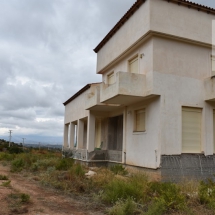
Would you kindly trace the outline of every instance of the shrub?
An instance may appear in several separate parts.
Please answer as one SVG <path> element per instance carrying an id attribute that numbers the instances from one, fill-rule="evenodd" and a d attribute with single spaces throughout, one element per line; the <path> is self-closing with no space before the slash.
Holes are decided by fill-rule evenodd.
<path id="1" fill-rule="evenodd" d="M 24 203 L 28 203 L 30 200 L 30 196 L 28 194 L 22 193 L 20 195 L 21 202 Z"/>
<path id="2" fill-rule="evenodd" d="M 117 164 L 118 165 L 114 165 L 110 167 L 110 170 L 115 174 L 124 175 L 128 174 L 127 170 L 125 169 L 126 168 L 121 165 Z"/>
<path id="3" fill-rule="evenodd" d="M 77 164 L 73 166 L 70 171 L 72 172 L 70 173 L 74 173 L 76 176 L 83 177 L 85 174 L 85 172 L 83 168 L 80 164 Z"/>
<path id="4" fill-rule="evenodd" d="M 215 182 L 212 181 L 212 179 L 208 179 L 208 180 L 204 182 L 205 181 L 201 181 L 200 183 L 198 195 L 199 195 L 199 199 L 201 204 L 204 204 L 208 206 L 209 208 L 214 209 L 215 209 Z"/>
<path id="5" fill-rule="evenodd" d="M 0 173 L 0 180 L 8 180 L 8 177 L 4 175 L 1 175 Z"/>
<path id="6" fill-rule="evenodd" d="M 7 161 L 12 161 L 14 159 L 14 155 L 12 154 L 11 154 L 4 152 L 0 152 L 0 161 L 4 161 L 2 160 Z"/>
<path id="7" fill-rule="evenodd" d="M 4 183 L 3 181 L 2 186 L 7 187 L 9 187 L 11 182 L 10 180 L 5 182 Z"/>
<path id="8" fill-rule="evenodd" d="M 148 207 L 148 211 L 144 214 L 147 215 L 160 215 L 164 214 L 164 213 L 166 209 L 165 200 L 162 198 L 158 199 L 156 200 L 158 201 L 152 202 L 152 204 Z"/>
<path id="9" fill-rule="evenodd" d="M 24 160 L 21 158 L 16 158 L 16 159 L 12 161 L 11 166 L 11 171 L 14 172 L 18 172 L 22 170 L 25 164 Z"/>
<path id="10" fill-rule="evenodd" d="M 157 207 L 165 208 L 165 210 L 171 209 L 174 210 L 184 210 L 187 208 L 186 204 L 185 197 L 182 193 L 178 185 L 168 182 L 167 183 L 157 182 L 151 182 L 150 184 L 150 188 L 152 196 L 152 199 L 155 203 L 155 207 L 157 204 Z"/>
<path id="11" fill-rule="evenodd" d="M 124 200 L 129 198 L 132 197 L 138 201 L 145 202 L 148 200 L 148 184 L 147 178 L 145 175 L 137 174 L 125 181 L 126 180 L 121 180 L 116 178 L 106 185 L 104 189 L 103 200 L 110 203 L 112 202 L 116 202 L 119 199 L 124 199 Z"/>
<path id="12" fill-rule="evenodd" d="M 67 170 L 73 166 L 74 162 L 74 160 L 70 158 L 62 158 L 64 159 L 60 159 L 56 165 L 57 166 L 55 166 L 57 170 Z"/>
<path id="13" fill-rule="evenodd" d="M 134 214 L 137 210 L 137 205 L 133 199 L 129 197 L 128 199 L 124 200 L 118 200 L 114 206 L 110 209 L 108 210 L 108 214 L 111 215 L 130 215 Z"/>
<path id="14" fill-rule="evenodd" d="M 23 149 L 21 147 L 15 146 L 11 146 L 13 147 L 8 148 L 9 153 L 14 154 L 16 154 L 23 153 Z"/>

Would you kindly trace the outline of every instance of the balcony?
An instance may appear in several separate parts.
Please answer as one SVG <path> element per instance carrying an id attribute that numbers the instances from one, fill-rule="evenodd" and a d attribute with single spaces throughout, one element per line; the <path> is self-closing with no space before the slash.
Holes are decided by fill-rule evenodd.
<path id="1" fill-rule="evenodd" d="M 109 85 L 102 83 L 100 89 L 100 103 L 111 104 L 126 105 L 140 101 L 146 98 L 150 97 L 150 93 L 147 90 L 146 80 L 146 76 L 142 74 L 137 74 L 126 72 L 120 72 L 116 73 L 116 81 L 113 85 Z"/>
<path id="2" fill-rule="evenodd" d="M 100 85 L 95 85 L 97 86 L 92 85 L 88 94 L 86 94 L 85 104 L 85 108 L 86 110 L 101 111 L 111 111 L 116 109 L 119 107 L 116 105 L 106 104 L 100 103 Z"/>
<path id="3" fill-rule="evenodd" d="M 205 95 L 204 96 L 205 101 L 215 101 L 215 77 L 211 77 L 213 78 L 208 78 L 204 80 Z"/>

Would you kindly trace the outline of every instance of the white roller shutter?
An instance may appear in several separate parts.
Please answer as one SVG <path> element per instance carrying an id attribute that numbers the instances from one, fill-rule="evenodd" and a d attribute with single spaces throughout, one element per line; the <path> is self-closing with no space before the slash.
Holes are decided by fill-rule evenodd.
<path id="1" fill-rule="evenodd" d="M 138 73 L 138 56 L 133 59 L 129 61 L 129 71 L 132 73 Z"/>
<path id="2" fill-rule="evenodd" d="M 202 109 L 197 108 L 193 108 L 183 107 L 182 110 L 182 153 L 200 153 L 201 151 L 201 127 L 202 113 Z"/>

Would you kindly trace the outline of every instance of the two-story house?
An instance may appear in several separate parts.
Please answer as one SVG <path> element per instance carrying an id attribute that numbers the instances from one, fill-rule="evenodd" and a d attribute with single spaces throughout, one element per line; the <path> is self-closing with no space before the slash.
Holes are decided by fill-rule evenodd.
<path id="1" fill-rule="evenodd" d="M 197 4 L 184 0 L 137 0 L 134 4 L 98 45 L 94 50 L 97 54 L 97 74 L 102 74 L 102 82 L 87 85 L 65 102 L 64 150 L 72 150 L 74 158 L 89 163 L 120 163 L 130 166 L 140 167 L 157 171 L 162 176 L 168 176 L 173 178 L 194 175 L 201 177 L 213 176 L 215 172 L 215 91 L 215 58 L 212 51 L 213 30 L 212 25 L 215 18 L 215 9 Z"/>

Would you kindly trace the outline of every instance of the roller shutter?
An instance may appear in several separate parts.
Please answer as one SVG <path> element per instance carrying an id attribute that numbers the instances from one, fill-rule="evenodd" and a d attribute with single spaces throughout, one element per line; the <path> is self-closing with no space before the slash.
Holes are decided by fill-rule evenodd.
<path id="1" fill-rule="evenodd" d="M 197 108 L 193 108 L 183 107 L 182 110 L 182 153 L 200 153 L 201 151 L 201 127 L 202 121 L 201 123 L 202 117 L 202 109 Z"/>

